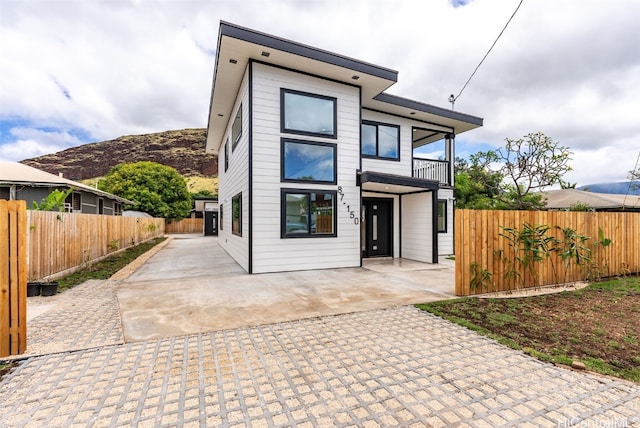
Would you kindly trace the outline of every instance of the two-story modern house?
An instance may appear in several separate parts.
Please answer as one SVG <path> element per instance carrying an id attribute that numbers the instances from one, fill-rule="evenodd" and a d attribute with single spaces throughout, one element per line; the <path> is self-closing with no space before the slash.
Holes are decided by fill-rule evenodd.
<path id="1" fill-rule="evenodd" d="M 206 150 L 219 156 L 219 244 L 249 273 L 256 273 L 361 266 L 363 257 L 390 257 L 437 263 L 438 255 L 453 253 L 453 168 L 455 135 L 482 126 L 481 118 L 384 93 L 397 79 L 397 71 L 223 22 L 220 26 L 208 124 Z M 414 159 L 414 150 L 429 144 L 445 154 L 442 160 Z"/>

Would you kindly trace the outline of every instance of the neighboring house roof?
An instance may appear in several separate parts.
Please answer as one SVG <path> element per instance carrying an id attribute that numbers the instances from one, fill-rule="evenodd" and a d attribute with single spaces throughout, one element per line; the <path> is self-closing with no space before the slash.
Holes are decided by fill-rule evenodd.
<path id="1" fill-rule="evenodd" d="M 149 214 L 144 212 L 138 211 L 128 210 L 122 212 L 122 216 L 125 217 L 146 218 L 152 218 L 154 217 Z"/>
<path id="2" fill-rule="evenodd" d="M 206 151 L 215 154 L 219 152 L 225 132 L 247 64 L 253 60 L 323 77 L 347 84 L 360 86 L 362 91 L 362 107 L 448 127 L 458 134 L 482 126 L 484 119 L 463 113 L 384 93 L 392 85 L 397 82 L 398 72 L 393 70 L 285 39 L 266 34 L 225 22 L 221 22 L 217 47 L 215 70 L 210 104 Z M 431 142 L 427 139 L 421 139 L 422 144 Z"/>
<path id="3" fill-rule="evenodd" d="M 562 189 L 543 192 L 546 202 L 546 209 L 568 209 L 573 205 L 580 203 L 586 204 L 590 207 L 597 210 L 620 210 L 625 209 L 636 210 L 640 210 L 640 196 L 596 193 L 572 189 Z"/>
<path id="4" fill-rule="evenodd" d="M 21 163 L 0 161 L 0 185 L 10 185 L 36 187 L 58 187 L 67 188 L 72 187 L 77 190 L 81 190 L 103 197 L 111 199 L 127 204 L 135 205 L 135 202 L 126 199 L 75 181 L 46 172 Z"/>

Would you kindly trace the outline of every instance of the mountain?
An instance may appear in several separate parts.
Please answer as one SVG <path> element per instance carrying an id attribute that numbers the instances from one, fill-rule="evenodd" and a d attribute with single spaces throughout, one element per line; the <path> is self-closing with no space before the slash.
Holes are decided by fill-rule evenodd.
<path id="1" fill-rule="evenodd" d="M 627 181 L 625 182 L 621 182 L 599 183 L 586 185 L 577 187 L 578 190 L 583 190 L 592 192 L 596 193 L 617 194 L 627 194 L 627 192 L 632 195 L 640 195 L 640 181 L 631 182 Z"/>
<path id="2" fill-rule="evenodd" d="M 56 175 L 62 173 L 64 177 L 79 181 L 106 175 L 111 168 L 117 164 L 144 161 L 152 161 L 175 168 L 180 174 L 186 177 L 200 176 L 211 177 L 217 176 L 217 156 L 205 153 L 205 143 L 206 133 L 205 129 L 186 129 L 168 131 L 150 134 L 123 136 L 112 140 L 81 145 L 58 152 L 21 161 L 20 162 Z"/>

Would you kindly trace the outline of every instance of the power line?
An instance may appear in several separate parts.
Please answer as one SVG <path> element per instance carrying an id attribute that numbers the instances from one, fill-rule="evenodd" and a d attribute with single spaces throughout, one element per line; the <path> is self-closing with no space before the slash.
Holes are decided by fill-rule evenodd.
<path id="1" fill-rule="evenodd" d="M 493 48 L 504 32 L 511 21 L 514 17 L 518 11 L 524 0 L 521 0 L 513 13 L 489 49 L 477 66 L 460 91 L 456 97 L 452 94 L 450 95 L 448 100 L 452 105 L 452 110 L 454 107 L 455 101 L 460 97 L 462 93 L 476 73 Z"/>
<path id="2" fill-rule="evenodd" d="M 640 162 L 640 153 L 639 151 L 638 155 L 634 169 L 630 174 L 630 179 L 629 184 L 627 188 L 627 193 L 626 191 L 625 197 L 623 201 L 623 211 L 625 206 L 627 198 L 629 195 L 633 181 L 634 176 L 633 175 L 634 171 L 638 171 L 638 165 Z"/>

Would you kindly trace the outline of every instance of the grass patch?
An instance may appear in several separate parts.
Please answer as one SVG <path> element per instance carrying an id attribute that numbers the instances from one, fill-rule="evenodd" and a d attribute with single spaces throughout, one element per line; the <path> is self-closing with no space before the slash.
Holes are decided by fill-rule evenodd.
<path id="1" fill-rule="evenodd" d="M 581 360 L 588 370 L 633 381 L 640 382 L 640 345 L 637 328 L 640 323 L 640 277 L 632 276 L 592 284 L 582 289 L 548 295 L 503 299 L 482 299 L 473 297 L 416 305 L 420 309 L 427 311 L 490 337 L 501 343 L 524 352 L 539 359 L 557 364 L 570 365 L 573 360 Z"/>
<path id="2" fill-rule="evenodd" d="M 81 269 L 63 278 L 57 280 L 59 283 L 59 292 L 69 289 L 88 280 L 95 279 L 102 280 L 107 279 L 130 263 L 138 257 L 166 239 L 165 237 L 159 237 L 127 249 L 117 254 L 108 257 L 91 265 Z"/>

